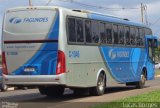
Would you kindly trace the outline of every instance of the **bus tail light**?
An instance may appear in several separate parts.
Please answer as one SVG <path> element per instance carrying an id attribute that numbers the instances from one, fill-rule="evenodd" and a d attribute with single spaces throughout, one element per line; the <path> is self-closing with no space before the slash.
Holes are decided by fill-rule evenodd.
<path id="1" fill-rule="evenodd" d="M 56 75 L 61 74 L 66 72 L 66 61 L 65 58 L 66 60 L 65 56 L 64 52 L 63 52 L 59 50 L 58 51 L 58 55 L 57 64 L 56 71 Z"/>
<path id="2" fill-rule="evenodd" d="M 7 74 L 6 75 L 8 74 L 6 62 L 5 52 L 2 52 L 2 68 L 3 74 Z"/>

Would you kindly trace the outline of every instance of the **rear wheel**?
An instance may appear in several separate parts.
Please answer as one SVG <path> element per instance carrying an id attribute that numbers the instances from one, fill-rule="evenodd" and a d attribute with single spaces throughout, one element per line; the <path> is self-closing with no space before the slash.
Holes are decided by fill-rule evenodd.
<path id="1" fill-rule="evenodd" d="M 46 95 L 49 97 L 56 96 L 62 96 L 64 92 L 64 87 L 56 86 L 50 86 L 48 87 L 39 87 L 39 90 L 41 94 Z"/>
<path id="2" fill-rule="evenodd" d="M 47 87 L 43 87 L 42 86 L 38 87 L 39 91 L 42 95 L 46 95 L 46 91 L 47 93 L 46 88 Z"/>
<path id="3" fill-rule="evenodd" d="M 104 94 L 106 86 L 106 85 L 105 81 L 106 83 L 105 78 L 105 74 L 101 73 L 100 73 L 98 77 L 97 84 L 97 86 L 95 87 L 90 88 L 90 94 L 93 95 L 99 96 Z"/>
<path id="4" fill-rule="evenodd" d="M 7 91 L 8 87 L 9 86 L 5 85 L 2 84 L 1 92 L 2 91 L 3 92 Z"/>

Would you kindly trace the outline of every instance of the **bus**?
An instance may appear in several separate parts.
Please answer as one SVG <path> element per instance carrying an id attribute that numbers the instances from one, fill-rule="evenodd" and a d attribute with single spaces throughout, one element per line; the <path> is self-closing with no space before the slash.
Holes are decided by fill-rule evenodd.
<path id="1" fill-rule="evenodd" d="M 157 37 L 152 35 L 151 29 L 145 25 L 136 23 L 129 20 L 94 12 L 82 10 L 74 10 L 61 7 L 51 6 L 34 6 L 30 7 L 20 7 L 7 10 L 4 16 L 2 35 L 2 59 L 4 83 L 7 85 L 11 85 L 38 86 L 40 93 L 49 96 L 58 96 L 63 94 L 65 88 L 69 88 L 73 89 L 75 93 L 82 89 L 87 88 L 90 94 L 99 96 L 105 94 L 105 88 L 114 83 L 120 83 L 128 85 L 133 85 L 138 88 L 143 88 L 146 80 L 153 80 L 155 72 L 154 64 L 155 60 L 155 55 L 154 48 L 157 47 Z"/>

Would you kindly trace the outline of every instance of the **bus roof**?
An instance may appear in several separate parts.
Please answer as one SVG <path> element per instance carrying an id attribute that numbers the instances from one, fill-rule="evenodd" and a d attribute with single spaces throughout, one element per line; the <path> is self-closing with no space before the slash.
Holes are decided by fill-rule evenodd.
<path id="1" fill-rule="evenodd" d="M 89 13 L 89 17 L 92 19 L 100 20 L 114 23 L 122 24 L 134 26 L 142 27 L 149 28 L 149 27 L 143 24 L 138 23 L 134 22 L 124 19 L 116 17 L 104 15 L 99 14 L 95 13 L 91 13 L 90 15 Z"/>
<path id="2" fill-rule="evenodd" d="M 149 27 L 143 24 L 138 23 L 130 21 L 131 20 L 125 19 L 111 15 L 109 15 L 105 14 L 92 11 L 75 9 L 71 9 L 57 6 L 24 6 L 26 7 L 21 7 L 11 8 L 6 11 L 8 12 L 13 11 L 17 11 L 29 9 L 34 9 L 32 10 L 41 9 L 58 9 L 75 12 L 84 13 L 88 14 L 88 17 L 91 19 L 106 21 L 114 23 L 123 24 L 129 25 L 142 27 L 149 28 Z"/>

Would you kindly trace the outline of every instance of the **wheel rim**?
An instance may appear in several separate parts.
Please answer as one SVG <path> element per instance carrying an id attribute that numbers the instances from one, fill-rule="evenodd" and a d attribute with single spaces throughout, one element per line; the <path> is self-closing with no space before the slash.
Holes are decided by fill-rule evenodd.
<path id="1" fill-rule="evenodd" d="M 141 76 L 141 81 L 142 85 L 146 85 L 145 84 L 146 79 L 143 73 Z"/>
<path id="2" fill-rule="evenodd" d="M 98 82 L 98 88 L 100 91 L 104 91 L 105 85 L 105 79 L 104 75 L 101 74 L 99 77 Z"/>

